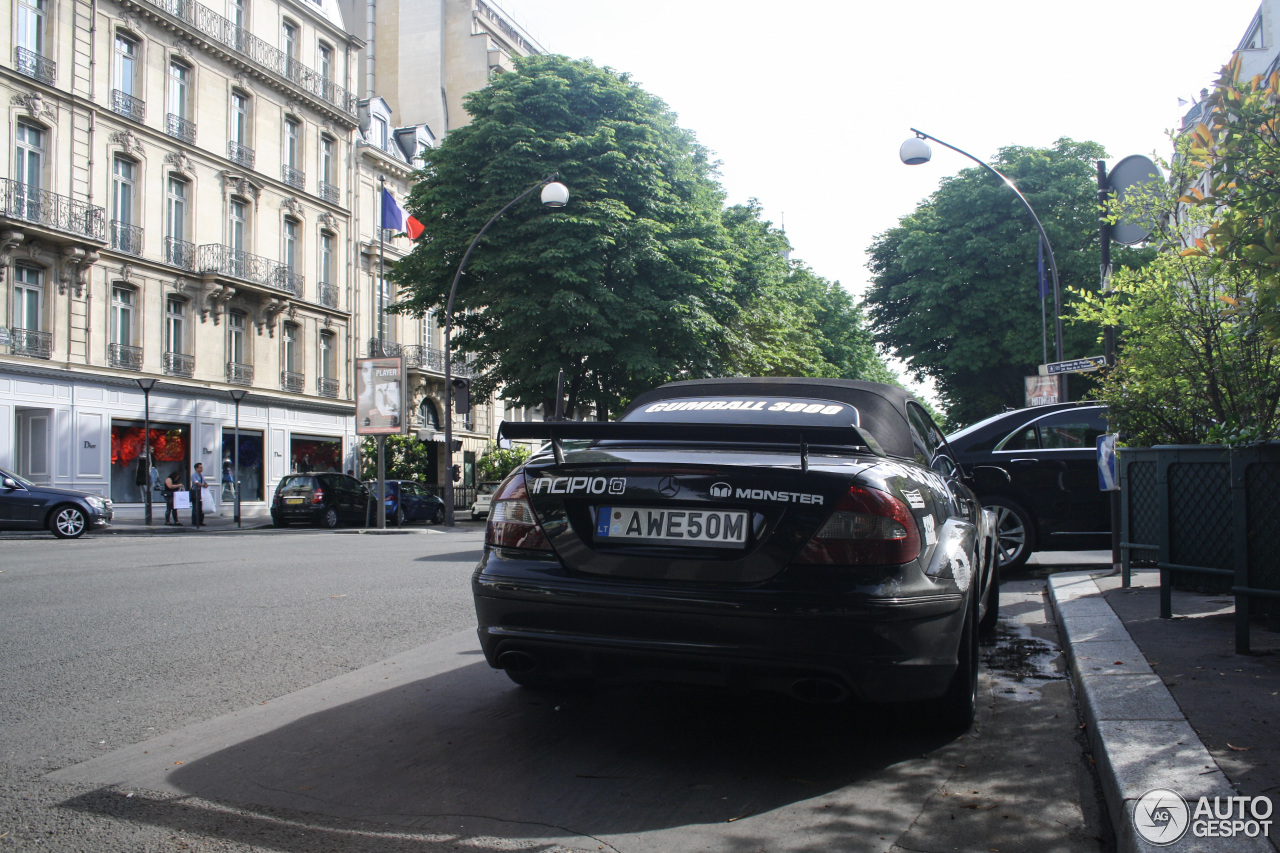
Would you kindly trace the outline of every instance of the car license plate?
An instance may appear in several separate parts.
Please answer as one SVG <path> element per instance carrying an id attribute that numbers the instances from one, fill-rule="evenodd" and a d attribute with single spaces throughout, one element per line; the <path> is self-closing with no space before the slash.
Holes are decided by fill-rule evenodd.
<path id="1" fill-rule="evenodd" d="M 597 513 L 596 540 L 662 543 L 682 543 L 713 547 L 736 547 L 745 544 L 747 537 L 747 511 L 706 510 L 636 507 L 601 507 Z"/>
<path id="2" fill-rule="evenodd" d="M 299 505 L 303 503 L 305 499 L 301 497 L 295 497 L 293 498 L 286 498 L 285 501 L 286 504 L 295 505 Z"/>

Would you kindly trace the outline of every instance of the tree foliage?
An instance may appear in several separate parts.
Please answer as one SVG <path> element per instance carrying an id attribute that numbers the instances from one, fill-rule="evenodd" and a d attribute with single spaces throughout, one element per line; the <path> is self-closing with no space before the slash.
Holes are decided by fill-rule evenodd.
<path id="1" fill-rule="evenodd" d="M 723 375 L 865 375 L 884 370 L 857 309 L 839 287 L 786 260 L 786 236 L 762 220 L 756 203 L 727 208 L 709 155 L 660 100 L 637 87 L 625 74 L 555 55 L 516 59 L 516 70 L 499 75 L 465 102 L 473 120 L 425 154 L 425 164 L 407 205 L 427 231 L 389 276 L 400 285 L 399 311 L 421 315 L 444 307 L 455 270 L 470 241 L 494 213 L 541 178 L 556 172 L 572 193 L 569 206 L 553 212 L 540 209 L 535 198 L 517 204 L 494 223 L 471 257 L 457 289 L 454 322 L 456 348 L 471 355 L 481 376 L 473 385 L 481 396 L 496 391 L 517 405 L 552 407 L 558 371 L 565 370 L 568 410 L 591 405 L 605 418 L 640 392 L 670 379 Z"/>
<path id="2" fill-rule="evenodd" d="M 1044 356 L 1041 304 L 1037 282 L 1037 230 L 1015 193 L 983 169 L 974 166 L 944 180 L 937 191 L 891 229 L 879 235 L 870 249 L 873 283 L 864 299 L 875 337 L 904 360 L 915 376 L 934 379 L 951 425 L 967 424 L 1002 410 L 1024 406 L 1024 377 L 1035 373 Z M 1102 146 L 1063 138 L 1051 148 L 1008 147 L 1000 150 L 991 164 L 1015 182 L 1036 211 L 1054 247 L 1066 313 L 1071 301 L 1070 291 L 1091 292 L 1099 287 L 1098 210 L 1096 196 L 1096 160 L 1106 156 Z M 1064 358 L 1095 354 L 1098 329 L 1082 323 L 1064 331 Z M 1052 292 L 1046 299 L 1049 357 L 1054 357 Z M 1133 262 L 1133 253 L 1118 250 L 1112 261 L 1121 264 Z"/>
<path id="3" fill-rule="evenodd" d="M 1255 280 L 1255 285 L 1238 294 L 1237 305 L 1254 317 L 1271 340 L 1280 342 L 1280 71 L 1246 80 L 1240 79 L 1242 57 L 1238 53 L 1223 69 L 1212 93 L 1201 103 L 1203 120 L 1190 134 L 1191 143 L 1186 152 L 1191 165 L 1207 174 L 1208 193 L 1191 185 L 1181 202 L 1205 207 L 1215 213 L 1205 234 L 1187 249 L 1188 254 L 1224 262 L 1236 274 Z"/>
<path id="4" fill-rule="evenodd" d="M 500 448 L 490 445 L 477 463 L 478 480 L 483 481 L 501 481 L 512 471 L 529 458 L 531 451 L 527 445 L 515 444 L 508 448 Z"/>
<path id="5" fill-rule="evenodd" d="M 413 480 L 426 483 L 436 482 L 437 474 L 431 463 L 428 444 L 411 435 L 391 435 L 386 437 L 384 465 L 386 480 Z M 375 437 L 366 437 L 361 444 L 361 462 L 359 478 L 363 481 L 377 479 L 377 445 Z"/>

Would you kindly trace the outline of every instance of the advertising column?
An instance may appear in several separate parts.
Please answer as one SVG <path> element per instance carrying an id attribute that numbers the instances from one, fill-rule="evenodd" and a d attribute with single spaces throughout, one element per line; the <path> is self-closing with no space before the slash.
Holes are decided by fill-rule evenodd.
<path id="1" fill-rule="evenodd" d="M 377 460 L 378 482 L 376 493 L 378 508 L 378 529 L 384 529 L 386 519 L 385 436 L 404 433 L 406 420 L 403 415 L 405 408 L 404 394 L 407 386 L 403 358 L 365 358 L 356 360 L 357 397 L 356 402 L 356 435 L 361 436 L 371 435 L 377 438 Z"/>

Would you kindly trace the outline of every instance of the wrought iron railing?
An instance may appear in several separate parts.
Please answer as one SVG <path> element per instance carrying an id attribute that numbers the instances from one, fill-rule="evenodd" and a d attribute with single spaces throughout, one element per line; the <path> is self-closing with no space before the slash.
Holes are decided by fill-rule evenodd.
<path id="1" fill-rule="evenodd" d="M 330 104 L 349 115 L 354 116 L 356 112 L 356 99 L 354 95 L 317 72 L 288 58 L 286 54 L 194 0 L 145 0 L 152 5 L 207 36 L 236 51 L 261 67 L 288 81 L 298 88 Z"/>
<path id="2" fill-rule="evenodd" d="M 3 210 L 0 215 L 21 219 L 63 231 L 99 240 L 105 240 L 106 224 L 105 209 L 37 188 L 9 179 L 0 179 L 3 184 Z"/>
<path id="3" fill-rule="evenodd" d="M 108 366 L 132 370 L 141 370 L 143 361 L 143 349 L 139 347 L 114 343 L 110 343 L 108 347 Z"/>
<path id="4" fill-rule="evenodd" d="M 169 375 L 191 378 L 194 373 L 194 356 L 173 352 L 165 352 L 164 357 L 164 372 Z"/>
<path id="5" fill-rule="evenodd" d="M 198 266 L 199 272 L 212 272 L 269 286 L 276 286 L 273 276 L 277 264 L 272 260 L 221 244 L 203 244 L 197 250 Z"/>
<path id="6" fill-rule="evenodd" d="M 12 354 L 16 355 L 36 358 L 49 359 L 52 355 L 52 334 L 48 332 L 18 328 L 12 328 L 11 332 L 12 346 Z"/>
<path id="7" fill-rule="evenodd" d="M 319 377 L 317 381 L 317 389 L 320 396 L 331 398 L 337 398 L 340 385 L 339 380 L 325 377 Z"/>
<path id="8" fill-rule="evenodd" d="M 368 354 L 372 357 L 396 357 L 400 355 L 403 349 L 402 345 L 390 340 L 375 338 L 370 338 L 368 344 Z"/>
<path id="9" fill-rule="evenodd" d="M 334 308 L 338 308 L 340 295 L 339 289 L 336 285 L 322 282 L 317 286 L 319 302 L 326 307 Z"/>
<path id="10" fill-rule="evenodd" d="M 253 365 L 243 364 L 235 362 L 228 362 L 226 366 L 226 371 L 227 381 L 233 384 L 246 385 L 252 385 L 254 374 L 254 369 Z"/>
<path id="11" fill-rule="evenodd" d="M 254 168 L 255 160 L 255 150 L 237 142 L 231 141 L 228 145 L 228 158 L 237 163 L 251 169 Z"/>
<path id="12" fill-rule="evenodd" d="M 304 276 L 296 272 L 287 265 L 277 265 L 273 273 L 272 285 L 282 290 L 287 291 L 297 297 L 302 298 L 305 280 Z"/>
<path id="13" fill-rule="evenodd" d="M 126 253 L 141 256 L 143 249 L 143 230 L 140 226 L 136 226 L 113 219 L 110 223 L 110 244 L 113 249 Z"/>
<path id="14" fill-rule="evenodd" d="M 283 165 L 282 168 L 282 180 L 289 186 L 299 189 L 305 189 L 305 172 Z"/>
<path id="15" fill-rule="evenodd" d="M 195 269 L 196 247 L 193 243 L 167 236 L 164 240 L 164 261 L 173 266 L 192 271 Z"/>
<path id="16" fill-rule="evenodd" d="M 281 376 L 281 386 L 283 390 L 300 393 L 304 391 L 305 385 L 305 375 L 301 373 L 292 371 L 282 371 Z"/>
<path id="17" fill-rule="evenodd" d="M 117 89 L 112 89 L 110 99 L 110 108 L 114 112 L 139 123 L 145 122 L 146 107 L 143 100 Z"/>
<path id="18" fill-rule="evenodd" d="M 194 145 L 197 138 L 196 126 L 194 122 L 172 113 L 168 113 L 166 117 L 166 133 L 175 138 Z"/>
<path id="19" fill-rule="evenodd" d="M 56 72 L 56 62 L 26 48 L 20 47 L 15 47 L 15 68 L 20 73 L 51 86 L 55 84 Z"/>
<path id="20" fill-rule="evenodd" d="M 444 350 L 418 345 L 403 346 L 398 354 L 404 356 L 406 367 L 417 368 L 443 373 L 444 369 Z M 455 356 L 451 371 L 454 376 L 469 377 L 476 375 L 472 365 L 465 360 Z"/>
<path id="21" fill-rule="evenodd" d="M 335 204 L 339 204 L 339 188 L 335 185 L 321 180 L 318 184 L 318 194 L 320 198 L 328 202 Z"/>

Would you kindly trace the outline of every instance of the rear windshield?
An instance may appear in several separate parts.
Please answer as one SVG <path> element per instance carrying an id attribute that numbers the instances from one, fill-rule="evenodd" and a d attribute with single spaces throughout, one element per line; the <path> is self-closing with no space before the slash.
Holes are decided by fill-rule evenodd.
<path id="1" fill-rule="evenodd" d="M 316 478 L 308 475 L 290 475 L 282 479 L 278 487 L 278 491 L 282 492 L 287 491 L 309 491 L 314 489 L 317 485 Z"/>
<path id="2" fill-rule="evenodd" d="M 859 411 L 847 403 L 809 398 L 761 396 L 754 397 L 719 396 L 699 398 L 682 398 L 650 403 L 630 412 L 623 420 L 630 422 L 669 422 L 690 423 L 775 424 L 791 426 L 860 426 Z"/>

